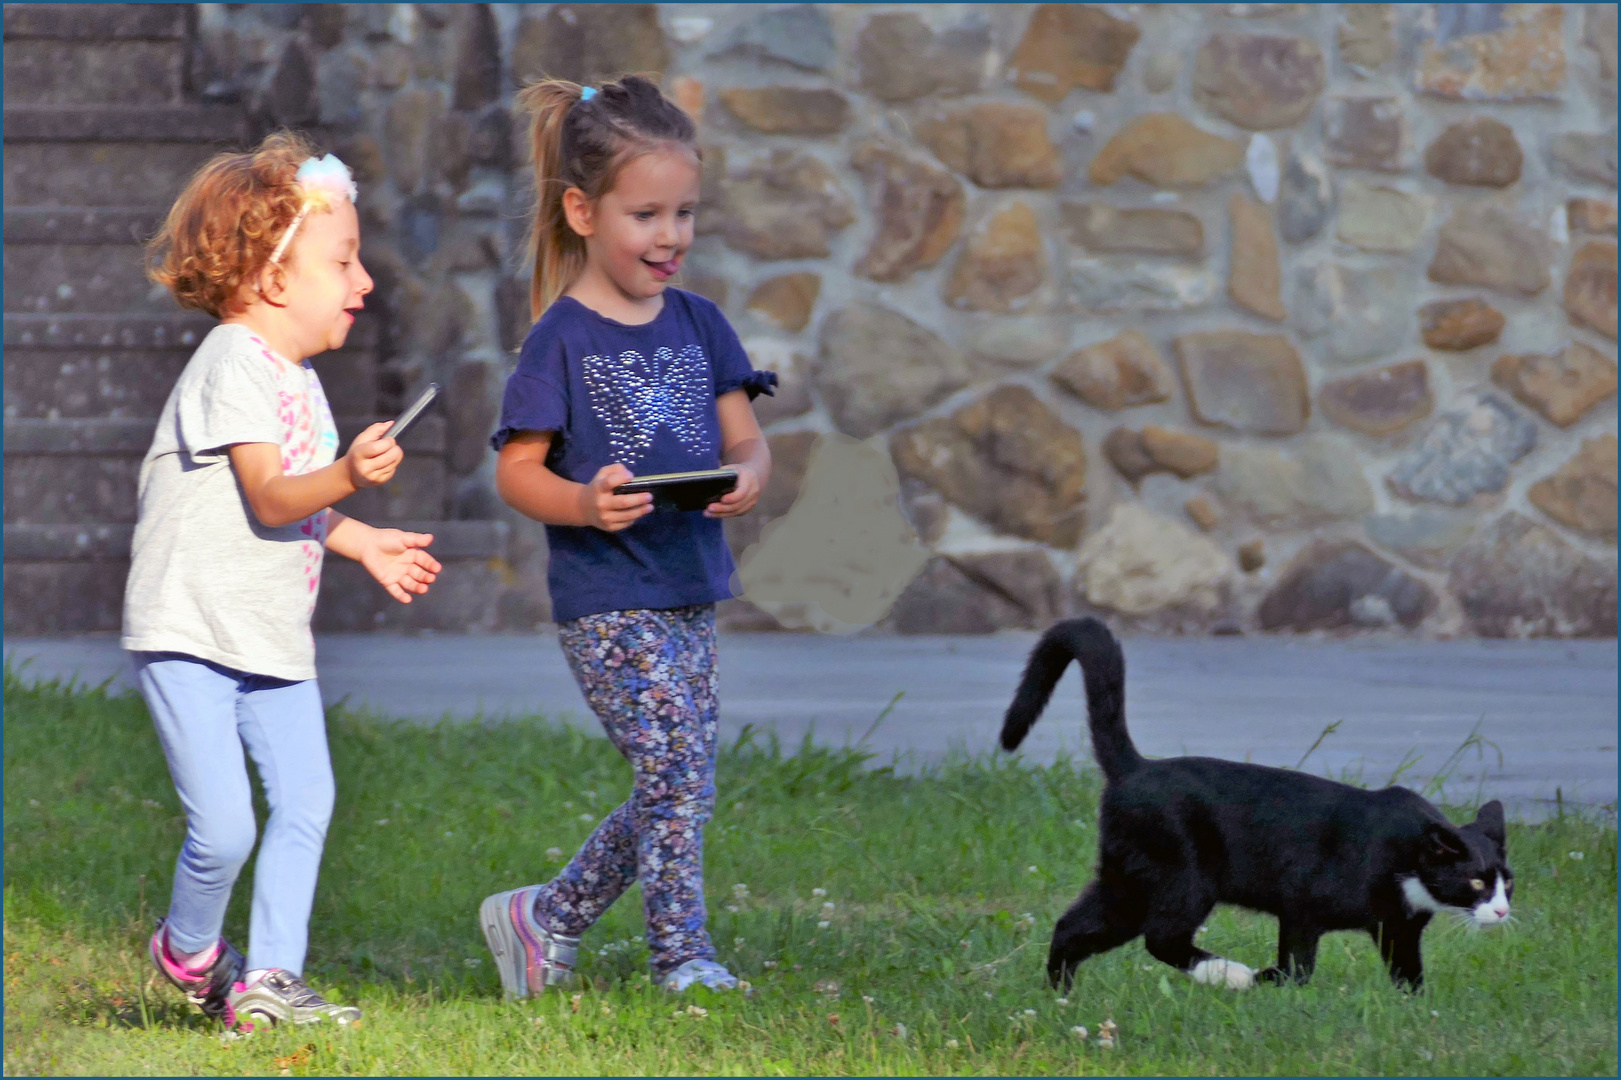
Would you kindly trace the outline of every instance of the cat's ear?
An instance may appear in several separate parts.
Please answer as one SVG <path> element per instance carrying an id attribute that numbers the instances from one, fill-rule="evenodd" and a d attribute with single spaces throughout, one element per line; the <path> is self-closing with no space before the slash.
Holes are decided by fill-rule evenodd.
<path id="1" fill-rule="evenodd" d="M 1502 851 L 1506 848 L 1506 831 L 1504 811 L 1501 803 L 1495 799 L 1481 806 L 1473 824 Z"/>
<path id="2" fill-rule="evenodd" d="M 1454 829 L 1449 826 L 1433 823 L 1425 826 L 1423 841 L 1425 853 L 1432 858 L 1446 860 L 1462 857 L 1467 851 L 1467 845 Z"/>

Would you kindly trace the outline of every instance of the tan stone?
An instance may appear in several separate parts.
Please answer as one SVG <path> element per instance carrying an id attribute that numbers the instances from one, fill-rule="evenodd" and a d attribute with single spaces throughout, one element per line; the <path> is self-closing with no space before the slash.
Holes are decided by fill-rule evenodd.
<path id="1" fill-rule="evenodd" d="M 1058 185 L 1062 175 L 1062 161 L 1048 134 L 1046 111 L 1038 107 L 1000 102 L 983 102 L 930 116 L 917 126 L 916 135 L 941 161 L 985 188 L 1021 187 L 1049 188 Z"/>
<path id="2" fill-rule="evenodd" d="M 820 135 L 836 133 L 845 127 L 850 117 L 849 103 L 843 95 L 833 89 L 786 86 L 722 88 L 717 95 L 727 110 L 751 129 L 770 134 Z"/>
<path id="3" fill-rule="evenodd" d="M 1468 299 L 1435 301 L 1420 308 L 1419 315 L 1424 342 L 1431 348 L 1450 351 L 1464 351 L 1494 342 L 1498 339 L 1505 324 L 1504 316 L 1482 298 L 1473 297 Z"/>
<path id="4" fill-rule="evenodd" d="M 511 58 L 512 74 L 516 83 L 545 76 L 555 77 L 595 86 L 630 72 L 661 74 L 669 64 L 669 49 L 661 27 L 656 3 L 628 3 L 624 4 L 555 4 L 540 18 L 521 18 Z M 425 50 L 418 47 L 419 64 Z"/>
<path id="5" fill-rule="evenodd" d="M 1137 209 L 1118 208 L 1107 204 L 1066 202 L 1061 205 L 1061 216 L 1072 241 L 1094 252 L 1131 253 L 1197 258 L 1203 256 L 1204 236 L 1202 224 L 1197 215 L 1183 211 L 1151 208 Z"/>
<path id="6" fill-rule="evenodd" d="M 1204 131 L 1175 113 L 1147 113 L 1128 120 L 1093 158 L 1088 170 L 1090 182 L 1103 186 L 1111 185 L 1129 175 L 1154 186 L 1165 188 L 1202 186 L 1237 169 L 1243 162 L 1244 148 L 1240 143 Z"/>
<path id="7" fill-rule="evenodd" d="M 1143 449 L 1156 464 L 1184 479 L 1214 471 L 1219 463 L 1219 444 L 1205 437 L 1156 425 L 1144 425 L 1141 435 Z"/>
<path id="8" fill-rule="evenodd" d="M 1535 409 L 1549 421 L 1561 427 L 1569 427 L 1597 404 L 1615 395 L 1618 387 L 1617 365 L 1615 360 L 1578 341 L 1554 355 L 1504 355 L 1492 366 L 1492 378 L 1523 403 Z"/>
<path id="9" fill-rule="evenodd" d="M 1095 408 L 1114 412 L 1125 407 L 1169 400 L 1174 377 L 1169 366 L 1149 339 L 1138 331 L 1128 330 L 1111 339 L 1081 348 L 1063 361 L 1050 375 L 1056 384 Z"/>
<path id="10" fill-rule="evenodd" d="M 1322 91 L 1326 80 L 1324 60 L 1319 47 L 1308 39 L 1282 36 L 1217 32 L 1196 53 L 1194 72 L 1194 98 L 1204 109 L 1248 130 L 1269 130 L 1293 126 L 1307 117 Z"/>
<path id="11" fill-rule="evenodd" d="M 1495 118 L 1478 116 L 1450 125 L 1425 151 L 1425 167 L 1430 174 L 1452 184 L 1502 188 L 1516 182 L 1520 177 L 1523 165 L 1523 153 L 1511 127 Z"/>
<path id="12" fill-rule="evenodd" d="M 869 250 L 855 269 L 858 274 L 879 281 L 903 281 L 913 270 L 934 265 L 945 255 L 958 236 L 967 210 L 963 184 L 952 174 L 933 165 L 902 154 L 874 142 L 860 144 L 852 156 L 852 164 L 867 180 L 869 202 L 879 223 Z"/>
<path id="13" fill-rule="evenodd" d="M 1575 254 L 1565 281 L 1564 304 L 1571 322 L 1589 327 L 1615 340 L 1617 336 L 1617 244 L 1590 241 Z"/>
<path id="14" fill-rule="evenodd" d="M 1228 293 L 1235 303 L 1263 317 L 1281 322 L 1288 316 L 1281 297 L 1282 280 L 1277 241 L 1269 209 L 1265 205 L 1235 193 L 1228 200 L 1232 229 L 1228 282 Z"/>
<path id="15" fill-rule="evenodd" d="M 1026 388 L 1007 384 L 945 416 L 896 432 L 890 439 L 891 453 L 901 473 L 927 484 L 958 506 L 1000 531 L 1060 547 L 1072 547 L 1079 539 L 1084 520 L 1086 457 L 1082 438 Z"/>
<path id="16" fill-rule="evenodd" d="M 1184 504 L 1184 510 L 1202 531 L 1209 532 L 1217 528 L 1222 521 L 1220 513 L 1208 496 L 1201 495 L 1190 499 Z"/>
<path id="17" fill-rule="evenodd" d="M 1311 410 L 1305 374 L 1298 352 L 1284 335 L 1263 335 L 1234 330 L 1188 333 L 1173 340 L 1193 414 L 1201 422 L 1255 434 L 1290 435 L 1303 430 Z"/>
<path id="18" fill-rule="evenodd" d="M 1342 426 L 1369 436 L 1382 437 L 1396 433 L 1430 414 L 1434 404 L 1424 361 L 1414 360 L 1328 382 L 1320 390 L 1319 401 L 1324 415 Z"/>
<path id="19" fill-rule="evenodd" d="M 1134 23 L 1113 17 L 1100 7 L 1079 4 L 1053 3 L 1038 5 L 1020 42 L 1009 61 L 1008 76 L 1020 89 L 1050 104 L 1057 104 L 1075 87 L 1096 91 L 1113 91 L 1115 81 L 1142 32 Z"/>
<path id="20" fill-rule="evenodd" d="M 771 324 L 781 329 L 796 333 L 804 329 L 808 323 L 820 290 L 821 280 L 819 273 L 801 271 L 772 277 L 761 283 L 749 297 L 746 308 Z"/>
<path id="21" fill-rule="evenodd" d="M 1165 265 L 1114 258 L 1070 257 L 1067 268 L 1068 296 L 1074 310 L 1085 313 L 1102 313 L 1122 311 L 1179 311 L 1201 307 L 1213 300 L 1218 284 L 1217 276 L 1210 267 L 1199 265 Z"/>
<path id="22" fill-rule="evenodd" d="M 1444 97 L 1474 100 L 1517 100 L 1557 96 L 1565 84 L 1566 60 L 1563 44 L 1562 4 L 1515 4 L 1476 9 L 1460 5 L 1438 5 L 1434 12 L 1438 24 L 1434 36 L 1421 44 L 1414 86 L 1419 90 Z M 1469 25 L 1476 18 L 1490 25 L 1488 30 Z"/>
<path id="23" fill-rule="evenodd" d="M 1252 573 L 1260 569 L 1265 565 L 1266 560 L 1265 541 L 1259 538 L 1255 538 L 1240 545 L 1238 549 L 1238 564 L 1245 573 Z"/>
<path id="24" fill-rule="evenodd" d="M 1313 435 L 1280 447 L 1231 445 L 1225 449 L 1215 483 L 1226 504 L 1260 522 L 1305 528 L 1331 521 L 1358 518 L 1374 509 L 1373 493 L 1353 445 L 1338 436 Z"/>
<path id="25" fill-rule="evenodd" d="M 702 124 L 705 105 L 705 87 L 702 81 L 692 76 L 680 76 L 671 83 L 670 98 L 692 118 L 695 124 Z"/>
<path id="26" fill-rule="evenodd" d="M 1394 5 L 1381 3 L 1355 3 L 1342 5 L 1340 9 L 1341 21 L 1337 29 L 1337 41 L 1342 60 L 1347 64 L 1365 71 L 1373 71 L 1385 65 L 1396 56 L 1397 46 L 1394 35 L 1395 21 Z"/>
<path id="27" fill-rule="evenodd" d="M 1135 485 L 1144 477 L 1163 470 L 1149 455 L 1143 444 L 1140 431 L 1121 427 L 1113 430 L 1103 441 L 1101 447 L 1106 457 L 1124 479 Z"/>
<path id="28" fill-rule="evenodd" d="M 766 160 L 726 182 L 724 234 L 728 245 L 762 259 L 819 258 L 829 255 L 830 234 L 849 225 L 854 219 L 852 204 L 832 172 L 813 156 L 786 149 L 773 149 Z"/>
<path id="29" fill-rule="evenodd" d="M 1615 637 L 1617 632 L 1617 571 L 1614 556 L 1602 559 L 1589 556 L 1551 530 L 1511 510 L 1475 533 L 1451 563 L 1448 584 L 1474 631 L 1484 637 L 1509 638 L 1546 637 Z"/>
<path id="30" fill-rule="evenodd" d="M 1549 285 L 1549 240 L 1542 230 L 1493 205 L 1460 206 L 1440 231 L 1435 254 L 1428 269 L 1430 280 L 1445 284 L 1476 285 L 1524 296 L 1536 295 Z"/>
<path id="31" fill-rule="evenodd" d="M 1341 165 L 1392 172 L 1405 170 L 1410 131 L 1401 99 L 1386 97 L 1330 98 L 1324 105 L 1324 154 L 1328 161 Z"/>
<path id="32" fill-rule="evenodd" d="M 1182 60 L 1173 52 L 1161 52 L 1150 57 L 1143 68 L 1143 86 L 1149 93 L 1160 94 L 1174 89 Z"/>
<path id="33" fill-rule="evenodd" d="M 1387 186 L 1347 180 L 1342 187 L 1336 231 L 1337 239 L 1363 250 L 1388 253 L 1405 253 L 1415 250 L 1423 240 L 1432 203 L 1428 196 L 1411 194 Z"/>
<path id="34" fill-rule="evenodd" d="M 1578 180 L 1590 181 L 1614 188 L 1617 184 L 1617 134 L 1613 129 L 1606 133 L 1590 133 L 1576 132 L 1560 134 L 1551 141 L 1549 151 L 1551 159 L 1568 175 Z"/>
<path id="35" fill-rule="evenodd" d="M 855 56 L 862 89 L 882 102 L 911 101 L 931 93 L 966 94 L 980 90 L 992 44 L 989 22 L 972 14 L 961 23 L 937 35 L 915 11 L 876 13 L 865 23 L 857 42 Z"/>
<path id="36" fill-rule="evenodd" d="M 966 360 L 939 336 L 901 314 L 867 301 L 857 301 L 824 318 L 820 331 L 820 351 L 811 375 L 835 423 L 844 431 L 858 438 L 867 438 L 904 419 L 917 416 L 967 384 L 971 376 Z"/>
<path id="37" fill-rule="evenodd" d="M 1597 199 L 1581 197 L 1571 199 L 1567 204 L 1567 216 L 1571 226 L 1581 231 L 1596 233 L 1615 233 L 1617 229 L 1617 203 Z"/>
<path id="38" fill-rule="evenodd" d="M 1599 73 L 1602 79 L 1613 82 L 1617 75 L 1617 4 L 1591 4 L 1585 5 L 1584 42 L 1597 53 L 1599 61 Z"/>
<path id="39" fill-rule="evenodd" d="M 1616 435 L 1604 435 L 1583 442 L 1578 452 L 1554 473 L 1532 485 L 1527 494 L 1529 501 L 1551 517 L 1567 526 L 1613 542 L 1617 539 L 1617 494 L 1618 444 Z"/>
<path id="40" fill-rule="evenodd" d="M 1086 541 L 1076 556 L 1077 586 L 1089 603 L 1132 616 L 1185 605 L 1213 611 L 1221 601 L 1223 587 L 1233 575 L 1233 561 L 1213 542 L 1172 519 L 1165 518 L 1135 503 L 1120 503 L 1112 509 L 1109 521 Z"/>
<path id="41" fill-rule="evenodd" d="M 1025 202 L 1019 200 L 992 216 L 968 239 L 944 288 L 944 300 L 955 308 L 1006 313 L 1013 310 L 1042 284 L 1046 276 L 1047 262 L 1040 227 L 1034 212 Z"/>

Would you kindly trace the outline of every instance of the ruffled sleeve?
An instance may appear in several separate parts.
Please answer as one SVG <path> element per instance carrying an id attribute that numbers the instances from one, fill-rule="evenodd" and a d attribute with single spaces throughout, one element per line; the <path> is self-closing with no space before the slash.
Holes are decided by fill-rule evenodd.
<path id="1" fill-rule="evenodd" d="M 774 396 L 774 388 L 780 383 L 777 373 L 767 370 L 752 370 L 745 373 L 729 376 L 718 380 L 716 388 L 716 397 L 737 389 L 745 389 L 751 401 L 761 395 Z"/>

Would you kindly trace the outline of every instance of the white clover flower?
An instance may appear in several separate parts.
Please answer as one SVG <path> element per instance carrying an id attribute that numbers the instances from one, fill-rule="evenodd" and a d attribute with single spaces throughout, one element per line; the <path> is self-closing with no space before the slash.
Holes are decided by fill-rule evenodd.
<path id="1" fill-rule="evenodd" d="M 380 827 L 388 825 L 390 820 L 389 818 L 383 818 L 375 820 L 375 825 Z"/>
<path id="2" fill-rule="evenodd" d="M 960 1044 L 956 1038 L 948 1038 L 945 1043 L 945 1046 L 949 1049 L 958 1049 Z"/>
<path id="3" fill-rule="evenodd" d="M 1569 858 L 1576 861 L 1582 861 L 1585 857 L 1584 852 L 1580 851 L 1571 851 L 1569 854 Z"/>
<path id="4" fill-rule="evenodd" d="M 572 810 L 576 807 L 572 800 L 566 800 L 561 804 L 564 809 L 568 810 Z"/>
<path id="5" fill-rule="evenodd" d="M 1115 1047 L 1115 1039 L 1101 1035 L 1097 1041 L 1097 1046 L 1103 1050 L 1113 1050 Z"/>
<path id="6" fill-rule="evenodd" d="M 598 796 L 597 792 L 593 790 L 588 790 L 583 793 L 583 797 L 588 800 L 595 800 Z"/>
<path id="7" fill-rule="evenodd" d="M 454 832 L 447 830 L 444 834 L 445 839 L 449 839 L 454 837 Z"/>
<path id="8" fill-rule="evenodd" d="M 827 894 L 824 888 L 817 887 L 812 889 L 811 894 L 813 898 L 825 897 Z"/>
<path id="9" fill-rule="evenodd" d="M 1066 997 L 1059 997 L 1055 999 L 1055 1003 L 1061 1006 L 1067 1006 L 1070 1000 Z"/>
<path id="10" fill-rule="evenodd" d="M 1026 1008 L 1023 1012 L 1024 1017 L 1033 1019 L 1037 1014 L 1036 1009 Z"/>
<path id="11" fill-rule="evenodd" d="M 763 967 L 769 970 L 778 967 L 778 961 L 773 959 L 763 961 Z"/>
<path id="12" fill-rule="evenodd" d="M 1033 874 L 1039 873 L 1039 869 L 1037 865 L 1032 864 L 1027 868 L 1027 872 Z"/>
<path id="13" fill-rule="evenodd" d="M 580 821 L 589 823 L 595 820 L 592 814 L 586 813 L 582 813 L 578 816 Z"/>
<path id="14" fill-rule="evenodd" d="M 817 923 L 818 929 L 828 929 L 831 925 L 828 920 L 822 920 Z"/>
<path id="15" fill-rule="evenodd" d="M 477 958 L 464 958 L 464 966 L 470 969 L 479 967 L 481 964 L 481 959 Z"/>
<path id="16" fill-rule="evenodd" d="M 1071 1028 L 1071 1033 L 1081 1040 L 1086 1040 L 1089 1036 L 1089 1030 L 1083 1025 L 1076 1025 Z"/>
<path id="17" fill-rule="evenodd" d="M 863 1002 L 869 1005 L 873 1004 L 875 1000 L 873 996 L 869 995 L 862 995 Z"/>
<path id="18" fill-rule="evenodd" d="M 736 913 L 740 913 L 741 909 L 737 904 L 729 904 L 724 906 L 728 912 L 736 914 Z"/>
<path id="19" fill-rule="evenodd" d="M 745 942 L 745 938 L 741 936 L 734 937 L 733 944 L 735 948 L 740 948 L 744 946 Z"/>
<path id="20" fill-rule="evenodd" d="M 742 899 L 749 894 L 749 886 L 745 883 L 736 883 L 732 888 L 733 894 Z"/>
<path id="21" fill-rule="evenodd" d="M 836 905 L 830 901 L 826 901 L 821 906 L 823 913 L 831 913 L 836 909 Z"/>

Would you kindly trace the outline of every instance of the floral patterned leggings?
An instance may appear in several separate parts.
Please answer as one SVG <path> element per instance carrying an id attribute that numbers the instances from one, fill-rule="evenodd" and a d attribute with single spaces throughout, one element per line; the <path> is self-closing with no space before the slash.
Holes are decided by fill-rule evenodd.
<path id="1" fill-rule="evenodd" d="M 715 758 L 718 717 L 714 604 L 670 609 L 613 611 L 565 621 L 559 625 L 559 638 L 567 660 L 587 700 L 613 744 L 634 768 L 633 795 L 605 817 L 562 872 L 538 892 L 533 906 L 538 920 L 552 932 L 578 937 L 635 881 L 640 880 L 653 969 L 660 977 L 692 959 L 716 959 L 707 930 L 702 873 L 702 836 L 715 804 Z"/>

